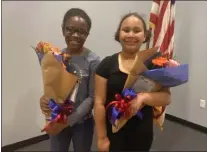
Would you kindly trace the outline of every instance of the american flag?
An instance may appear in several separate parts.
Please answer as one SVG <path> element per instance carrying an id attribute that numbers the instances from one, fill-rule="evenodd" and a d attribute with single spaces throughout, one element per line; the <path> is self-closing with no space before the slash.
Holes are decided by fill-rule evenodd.
<path id="1" fill-rule="evenodd" d="M 152 6 L 150 16 L 149 26 L 151 31 L 153 32 L 153 47 L 156 46 L 160 47 L 160 52 L 161 50 L 162 54 L 169 58 L 172 58 L 173 54 L 174 46 L 174 35 L 175 15 L 175 0 L 153 0 L 152 2 Z M 154 116 L 155 122 L 157 122 L 159 126 L 163 129 L 163 126 L 165 117 L 166 107 L 154 107 Z"/>
<path id="2" fill-rule="evenodd" d="M 153 0 L 152 2 L 152 6 L 150 16 L 150 22 L 149 24 L 150 28 L 153 32 L 154 37 L 153 38 L 153 46 L 158 46 L 160 47 L 160 51 L 165 55 L 166 55 L 170 58 L 172 58 L 174 47 L 174 33 L 175 15 L 175 0 Z"/>

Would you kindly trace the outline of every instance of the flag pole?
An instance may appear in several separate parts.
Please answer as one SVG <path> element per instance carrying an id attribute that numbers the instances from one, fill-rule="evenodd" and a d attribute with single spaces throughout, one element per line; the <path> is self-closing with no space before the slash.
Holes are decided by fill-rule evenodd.
<path id="1" fill-rule="evenodd" d="M 146 44 L 146 49 L 149 49 L 151 40 L 152 32 L 152 28 L 149 28 L 148 33 L 149 31 L 148 35 L 149 33 L 150 37 L 147 43 Z"/>

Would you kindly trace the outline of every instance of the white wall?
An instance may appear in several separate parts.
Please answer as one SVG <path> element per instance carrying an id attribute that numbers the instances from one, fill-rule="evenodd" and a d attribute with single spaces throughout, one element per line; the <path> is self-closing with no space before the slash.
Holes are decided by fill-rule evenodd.
<path id="1" fill-rule="evenodd" d="M 39 98 L 43 93 L 40 67 L 36 55 L 29 46 L 34 45 L 40 40 L 44 40 L 52 43 L 61 48 L 65 46 L 64 40 L 62 36 L 61 29 L 62 20 L 65 12 L 70 8 L 75 7 L 79 7 L 84 9 L 88 13 L 92 20 L 92 31 L 86 43 L 89 48 L 90 48 L 102 57 L 112 54 L 120 50 L 119 45 L 113 40 L 114 34 L 118 25 L 119 21 L 124 14 L 131 11 L 136 11 L 148 15 L 151 7 L 151 2 L 121 1 L 114 1 L 110 2 L 104 1 L 94 1 L 58 2 L 40 2 L 16 2 L 18 1 L 8 2 L 4 1 L 2 7 L 2 52 L 3 86 L 2 101 L 3 105 L 2 112 L 2 135 L 3 133 L 2 142 L 2 146 L 10 144 L 36 136 L 41 135 L 40 130 L 44 123 L 44 118 L 39 109 Z"/>
<path id="2" fill-rule="evenodd" d="M 175 88 L 173 88 L 173 102 L 168 108 L 167 112 L 170 114 L 200 125 L 206 127 L 207 127 L 207 110 L 199 107 L 200 99 L 204 99 L 207 100 L 207 59 L 206 61 L 207 55 L 207 22 L 206 18 L 207 12 L 207 2 L 201 1 L 177 1 L 176 10 L 176 23 L 175 44 L 176 58 L 182 63 L 187 63 L 190 65 L 189 74 L 190 78 L 189 83 Z"/>

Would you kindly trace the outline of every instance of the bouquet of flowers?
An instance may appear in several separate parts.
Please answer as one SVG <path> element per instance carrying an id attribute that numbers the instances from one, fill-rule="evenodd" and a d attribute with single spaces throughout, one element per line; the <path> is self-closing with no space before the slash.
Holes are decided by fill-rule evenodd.
<path id="1" fill-rule="evenodd" d="M 137 53 L 133 66 L 127 79 L 125 85 L 124 89 L 121 95 L 116 95 L 116 100 L 110 103 L 107 108 L 109 112 L 109 119 L 112 125 L 113 132 L 117 132 L 121 128 L 123 127 L 125 123 L 129 120 L 129 116 L 130 110 L 129 112 L 130 101 L 142 92 L 155 92 L 159 91 L 163 88 L 168 88 L 178 86 L 187 82 L 188 82 L 188 64 L 180 64 L 174 60 L 170 60 L 162 55 L 161 52 L 157 51 L 159 47 L 155 47 L 150 49 L 142 51 Z M 155 119 L 161 128 L 162 128 L 164 120 L 164 115 L 165 107 L 153 107 L 154 117 L 154 121 Z M 141 120 L 143 115 L 141 110 L 137 111 L 137 115 Z"/>
<path id="2" fill-rule="evenodd" d="M 69 72 L 67 72 L 66 67 L 66 63 L 70 60 L 70 56 L 69 55 L 65 53 L 61 53 L 59 49 L 46 42 L 39 42 L 36 47 L 32 47 L 35 51 L 38 57 L 40 63 L 42 74 L 44 90 L 44 95 L 49 98 L 49 102 L 48 104 L 51 111 L 49 113 L 45 114 L 46 120 L 46 124 L 43 130 L 41 131 L 45 131 L 50 134 L 55 134 L 59 132 L 60 128 L 65 126 L 67 121 L 67 116 L 72 113 L 73 105 L 74 101 L 68 100 L 69 95 L 71 95 L 74 90 L 75 85 L 77 84 L 78 80 L 77 76 Z M 55 125 L 59 127 L 56 130 L 51 128 L 56 128 L 58 127 L 54 127 Z"/>

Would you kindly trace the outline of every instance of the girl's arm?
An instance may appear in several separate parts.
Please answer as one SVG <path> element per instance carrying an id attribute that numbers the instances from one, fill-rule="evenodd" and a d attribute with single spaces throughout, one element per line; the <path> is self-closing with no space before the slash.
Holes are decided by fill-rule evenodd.
<path id="1" fill-rule="evenodd" d="M 94 117 L 97 131 L 97 135 L 98 139 L 102 139 L 106 137 L 107 137 L 106 128 L 106 120 L 105 116 L 106 114 L 105 105 L 106 95 L 106 91 L 107 79 L 104 78 L 98 75 L 95 75 L 95 95 L 94 112 Z"/>
<path id="2" fill-rule="evenodd" d="M 157 92 L 141 93 L 137 96 L 138 100 L 142 100 L 142 101 L 145 105 L 154 106 L 165 106 L 170 104 L 171 102 L 171 94 L 169 88 L 164 88 L 158 92 Z"/>

